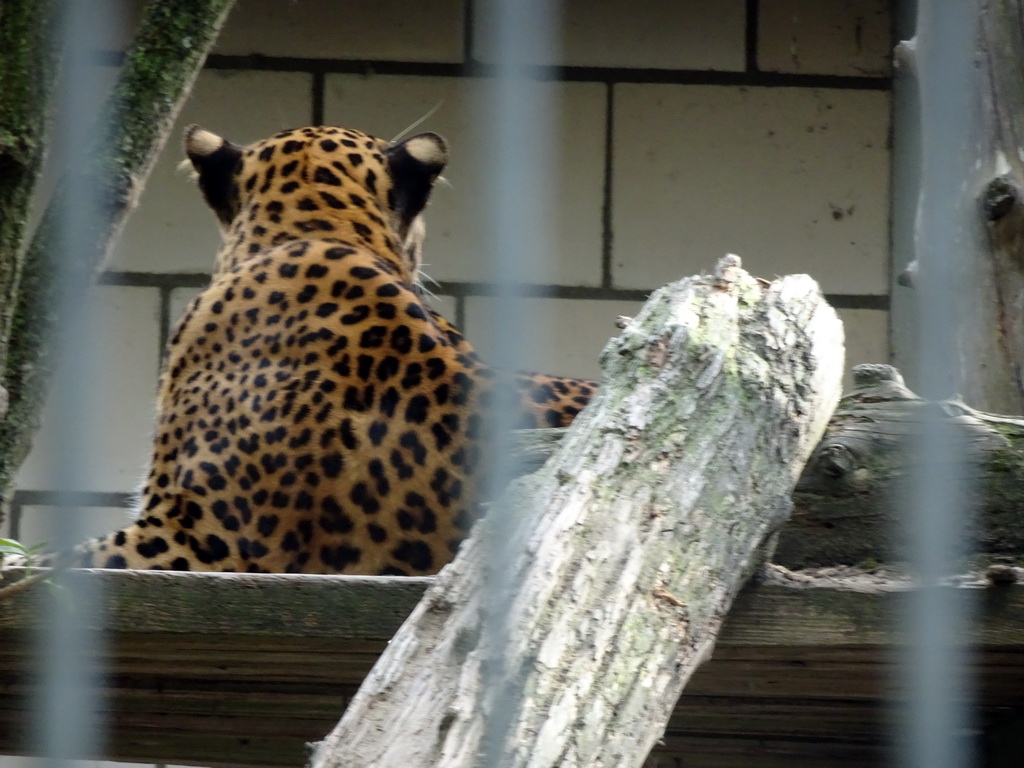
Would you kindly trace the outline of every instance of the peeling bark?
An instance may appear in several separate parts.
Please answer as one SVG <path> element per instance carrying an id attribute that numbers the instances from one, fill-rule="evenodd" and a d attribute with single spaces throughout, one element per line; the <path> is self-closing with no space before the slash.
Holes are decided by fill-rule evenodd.
<path id="1" fill-rule="evenodd" d="M 355 765 L 399 768 L 476 766 L 481 755 L 500 759 L 503 766 L 640 766 L 659 737 L 688 678 L 712 650 L 719 627 L 736 594 L 758 562 L 758 551 L 787 518 L 792 488 L 838 397 L 842 365 L 842 327 L 812 280 L 804 276 L 784 278 L 766 287 L 739 269 L 736 257 L 725 257 L 714 278 L 692 278 L 660 290 L 602 355 L 603 385 L 597 398 L 576 420 L 555 456 L 538 472 L 516 482 L 443 572 L 394 639 L 313 761 L 314 768 Z M 508 560 L 497 558 L 493 531 L 504 528 Z M 495 581 L 508 585 L 507 594 L 486 590 Z"/>

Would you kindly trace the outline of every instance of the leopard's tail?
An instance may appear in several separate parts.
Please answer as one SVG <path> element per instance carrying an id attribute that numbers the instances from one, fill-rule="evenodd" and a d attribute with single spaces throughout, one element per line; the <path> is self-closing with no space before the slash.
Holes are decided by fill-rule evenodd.
<path id="1" fill-rule="evenodd" d="M 200 511 L 182 513 L 180 500 L 172 501 L 168 500 L 147 511 L 145 517 L 119 530 L 84 543 L 65 554 L 51 553 L 26 558 L 9 556 L 3 560 L 4 567 L 18 566 L 51 567 L 59 564 L 77 568 L 186 570 L 234 570 L 238 567 L 227 543 L 220 537 L 203 531 L 203 526 L 196 524 L 195 515 L 202 515 Z"/>

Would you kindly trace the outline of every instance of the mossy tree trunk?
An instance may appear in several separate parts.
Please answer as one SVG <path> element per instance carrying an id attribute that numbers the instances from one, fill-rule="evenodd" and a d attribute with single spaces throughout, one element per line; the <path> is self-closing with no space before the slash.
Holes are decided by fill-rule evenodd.
<path id="1" fill-rule="evenodd" d="M 57 58 L 54 38 L 56 0 L 0 0 L 0 371 L 6 358 L 20 277 L 30 204 L 45 154 L 44 134 L 49 101 L 54 82 Z M 3 386 L 0 390 L 0 420 L 6 415 L 8 404 L 7 390 Z"/>
<path id="2" fill-rule="evenodd" d="M 59 218 L 66 202 L 59 187 L 30 240 L 27 236 L 28 209 L 44 152 L 41 138 L 54 78 L 56 14 L 61 4 L 51 0 L 0 0 L 0 217 L 0 381 L 5 409 L 0 426 L 0 517 L 7 505 L 14 475 L 31 447 L 52 366 L 48 337 L 61 320 L 61 306 L 57 306 L 54 257 Z M 234 0 L 150 0 L 126 54 L 119 79 L 104 110 L 87 165 L 88 184 L 98 192 L 100 213 L 88 231 L 77 233 L 76 245 L 69 282 L 86 288 L 101 265 L 134 204 Z"/>

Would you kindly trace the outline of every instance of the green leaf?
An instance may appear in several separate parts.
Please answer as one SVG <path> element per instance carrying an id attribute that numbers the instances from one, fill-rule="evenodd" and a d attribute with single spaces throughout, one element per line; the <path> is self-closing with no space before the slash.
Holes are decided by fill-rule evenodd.
<path id="1" fill-rule="evenodd" d="M 5 554 L 18 555 L 27 557 L 31 555 L 32 551 L 16 540 L 4 538 L 0 538 L 0 554 Z"/>

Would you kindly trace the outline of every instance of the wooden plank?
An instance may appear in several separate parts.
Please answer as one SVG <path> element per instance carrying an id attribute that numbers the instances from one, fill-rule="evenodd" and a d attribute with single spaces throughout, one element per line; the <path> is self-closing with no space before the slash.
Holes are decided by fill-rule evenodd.
<path id="1" fill-rule="evenodd" d="M 785 699 L 769 697 L 730 697 L 687 694 L 682 697 L 669 724 L 665 741 L 684 736 L 700 736 L 712 733 L 722 736 L 738 736 L 771 738 L 784 733 L 790 738 L 805 739 L 817 738 L 832 739 L 840 723 L 844 739 L 852 743 L 876 743 L 885 737 L 893 711 L 891 704 L 877 700 Z"/>
<path id="2" fill-rule="evenodd" d="M 842 743 L 778 739 L 761 739 L 755 742 L 744 738 L 689 737 L 672 741 L 656 748 L 644 768 L 752 768 L 822 768 L 826 766 L 847 767 L 857 766 L 874 768 L 886 764 L 886 748 L 880 745 Z"/>
<path id="3" fill-rule="evenodd" d="M 104 585 L 103 604 L 85 620 L 90 628 L 108 627 L 110 643 L 102 660 L 110 674 L 106 684 L 111 730 L 107 756 L 123 760 L 204 764 L 299 765 L 305 761 L 303 743 L 324 737 L 404 616 L 416 602 L 430 580 L 95 571 L 83 575 Z M 892 676 L 903 595 L 893 584 L 861 592 L 833 579 L 827 586 L 755 584 L 740 596 L 722 631 L 713 659 L 695 674 L 674 715 L 650 765 L 731 768 L 742 766 L 868 766 L 882 763 L 899 696 Z M 979 697 L 978 720 L 985 725 L 1024 703 L 1024 587 L 1011 586 L 979 591 L 979 620 L 970 637 L 979 649 L 973 661 Z M 0 753 L 26 753 L 27 714 L 35 686 L 36 640 L 45 589 L 33 589 L 0 606 Z"/>
<path id="4" fill-rule="evenodd" d="M 126 571 L 82 570 L 82 574 L 99 583 L 103 598 L 92 614 L 81 618 L 86 627 L 107 629 L 115 634 L 162 633 L 195 636 L 249 635 L 256 637 L 320 637 L 388 640 L 416 604 L 432 579 L 420 578 L 204 573 L 176 573 L 160 571 Z M 38 627 L 45 590 L 31 589 L 4 605 L 0 615 L 0 630 Z M 20 568 L 4 572 L 4 585 L 20 577 Z"/>
<path id="5" fill-rule="evenodd" d="M 322 638 L 387 642 L 431 583 L 431 578 L 372 577 L 84 570 L 79 573 L 99 583 L 104 597 L 91 615 L 81 617 L 86 627 L 109 630 L 114 636 L 185 635 L 191 643 L 205 637 L 267 639 L 267 647 L 281 650 L 280 638 Z M 878 581 L 867 591 L 857 579 L 836 579 L 817 582 L 751 584 L 740 594 L 719 639 L 718 647 L 845 647 L 898 645 L 905 590 L 900 583 Z M 978 591 L 983 620 L 973 626 L 970 641 L 991 646 L 1024 647 L 1024 586 L 1012 585 Z M 1 605 L 0 632 L 38 628 L 45 590 L 32 588 Z M 2 586 L 22 577 L 22 569 L 3 570 Z"/>
<path id="6" fill-rule="evenodd" d="M 900 585 L 879 586 L 872 590 L 850 589 L 844 583 L 858 584 L 857 579 L 837 580 L 835 588 L 819 586 L 785 586 L 777 583 L 753 585 L 739 596 L 719 639 L 719 646 L 780 646 L 811 645 L 820 647 L 839 646 L 893 646 L 902 643 L 900 632 L 908 591 Z M 995 646 L 1021 646 L 1024 642 L 1024 588 L 1014 584 L 1005 588 L 977 589 L 983 621 L 972 625 L 969 639 L 973 643 Z"/>

